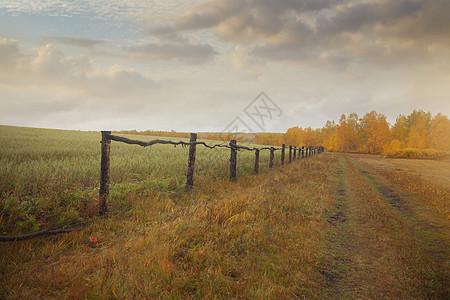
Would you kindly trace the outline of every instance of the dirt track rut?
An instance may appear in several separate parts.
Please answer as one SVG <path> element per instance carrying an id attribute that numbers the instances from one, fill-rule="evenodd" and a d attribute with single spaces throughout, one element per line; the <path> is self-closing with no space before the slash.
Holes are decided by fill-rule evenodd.
<path id="1" fill-rule="evenodd" d="M 332 228 L 327 236 L 329 244 L 328 251 L 329 255 L 326 265 L 321 271 L 326 280 L 326 286 L 323 297 L 334 299 L 381 299 L 404 298 L 412 299 L 423 298 L 447 297 L 448 264 L 445 259 L 446 250 L 436 258 L 418 232 L 424 233 L 425 225 L 416 220 L 413 208 L 409 206 L 407 195 L 399 194 L 391 186 L 382 184 L 370 170 L 363 168 L 348 156 L 340 155 L 337 174 L 336 199 L 328 214 L 328 220 Z M 435 237 L 434 245 L 446 246 L 446 241 L 441 237 Z"/>

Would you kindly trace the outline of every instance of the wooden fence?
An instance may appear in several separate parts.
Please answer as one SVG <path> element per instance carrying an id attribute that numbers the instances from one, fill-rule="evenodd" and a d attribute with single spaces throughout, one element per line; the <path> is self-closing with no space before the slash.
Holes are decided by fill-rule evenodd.
<path id="1" fill-rule="evenodd" d="M 286 148 L 284 144 L 280 147 L 269 147 L 251 148 L 238 145 L 236 140 L 231 140 L 228 145 L 224 144 L 208 145 L 204 142 L 197 142 L 197 133 L 191 133 L 189 142 L 180 141 L 176 142 L 167 140 L 159 140 L 145 141 L 133 140 L 123 137 L 112 135 L 110 131 L 102 131 L 101 150 L 101 164 L 100 187 L 99 197 L 100 207 L 100 215 L 106 215 L 108 211 L 109 185 L 110 163 L 110 145 L 112 140 L 129 144 L 134 144 L 146 147 L 158 144 L 180 145 L 189 146 L 188 163 L 186 186 L 188 190 L 192 189 L 194 182 L 194 178 L 196 155 L 196 146 L 201 145 L 207 148 L 212 149 L 221 147 L 230 149 L 230 179 L 235 181 L 237 178 L 237 151 L 242 150 L 255 151 L 255 155 L 254 174 L 259 173 L 259 158 L 261 150 L 270 150 L 269 163 L 269 168 L 273 168 L 274 154 L 275 151 L 281 151 L 281 164 L 285 164 L 285 152 Z M 325 147 L 303 147 L 301 148 L 289 145 L 289 163 L 296 159 L 302 159 L 322 153 Z"/>

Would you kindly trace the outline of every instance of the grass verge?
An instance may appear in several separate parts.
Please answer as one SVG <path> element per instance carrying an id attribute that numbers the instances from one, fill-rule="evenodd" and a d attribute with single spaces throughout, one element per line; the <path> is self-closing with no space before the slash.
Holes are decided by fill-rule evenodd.
<path id="1" fill-rule="evenodd" d="M 214 180 L 200 177 L 198 184 L 199 188 L 190 193 L 175 189 L 170 191 L 141 188 L 124 188 L 123 195 L 114 193 L 111 215 L 108 219 L 95 219 L 88 230 L 68 234 L 0 245 L 0 269 L 1 278 L 0 296 L 6 298 L 78 298 L 211 298 L 313 298 L 318 297 L 323 277 L 316 271 L 323 256 L 324 239 L 322 233 L 327 224 L 323 222 L 325 210 L 331 203 L 333 193 L 327 187 L 332 185 L 336 160 L 333 155 L 323 155 L 287 165 L 257 176 L 249 176 L 234 182 L 218 178 Z"/>

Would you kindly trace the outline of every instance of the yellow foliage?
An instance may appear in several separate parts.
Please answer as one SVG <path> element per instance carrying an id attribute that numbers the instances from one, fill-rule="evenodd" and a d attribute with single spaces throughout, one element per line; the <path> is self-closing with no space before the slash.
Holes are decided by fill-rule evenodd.
<path id="1" fill-rule="evenodd" d="M 398 116 L 395 123 L 392 127 L 387 121 L 386 116 L 373 110 L 359 119 L 357 114 L 353 113 L 347 116 L 341 115 L 338 125 L 333 121 L 327 121 L 325 125 L 320 129 L 313 130 L 310 128 L 302 129 L 297 126 L 288 129 L 284 135 L 284 139 L 287 145 L 301 146 L 302 145 L 320 145 L 325 147 L 326 151 L 381 153 L 409 148 L 418 149 L 432 149 L 440 151 L 450 151 L 450 121 L 446 116 L 439 113 L 433 118 L 430 112 L 427 113 L 422 110 L 415 110 L 407 116 L 403 115 Z M 417 152 L 411 153 L 407 152 L 398 155 L 404 156 L 435 157 L 429 152 Z"/>
<path id="2" fill-rule="evenodd" d="M 398 150 L 404 148 L 401 146 L 403 146 L 401 142 L 399 140 L 395 139 L 391 141 L 388 145 L 387 150 Z"/>
<path id="3" fill-rule="evenodd" d="M 450 159 L 450 152 L 434 150 L 435 149 L 423 149 L 405 148 L 407 149 L 390 150 L 384 153 L 387 157 L 392 158 L 396 158 L 417 159 L 428 159 L 437 160 Z"/>
<path id="4" fill-rule="evenodd" d="M 431 133 L 431 144 L 434 149 L 439 149 L 445 151 L 450 151 L 450 120 L 445 116 L 441 114 L 437 114 L 433 119 L 431 123 L 430 129 Z"/>

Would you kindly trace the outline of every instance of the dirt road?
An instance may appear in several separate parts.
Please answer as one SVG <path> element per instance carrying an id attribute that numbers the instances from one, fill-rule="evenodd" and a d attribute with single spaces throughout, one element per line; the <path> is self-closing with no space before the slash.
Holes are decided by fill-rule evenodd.
<path id="1" fill-rule="evenodd" d="M 431 162 L 431 174 L 424 174 L 426 162 L 399 162 L 394 160 L 386 161 L 380 157 L 365 155 L 336 154 L 339 158 L 336 187 L 336 201 L 329 211 L 327 220 L 333 225 L 327 236 L 329 258 L 322 272 L 328 282 L 323 297 L 338 299 L 397 299 L 449 298 L 449 254 L 450 245 L 449 232 L 450 226 L 448 218 L 449 186 L 445 166 Z M 434 177 L 439 180 L 430 180 Z"/>

